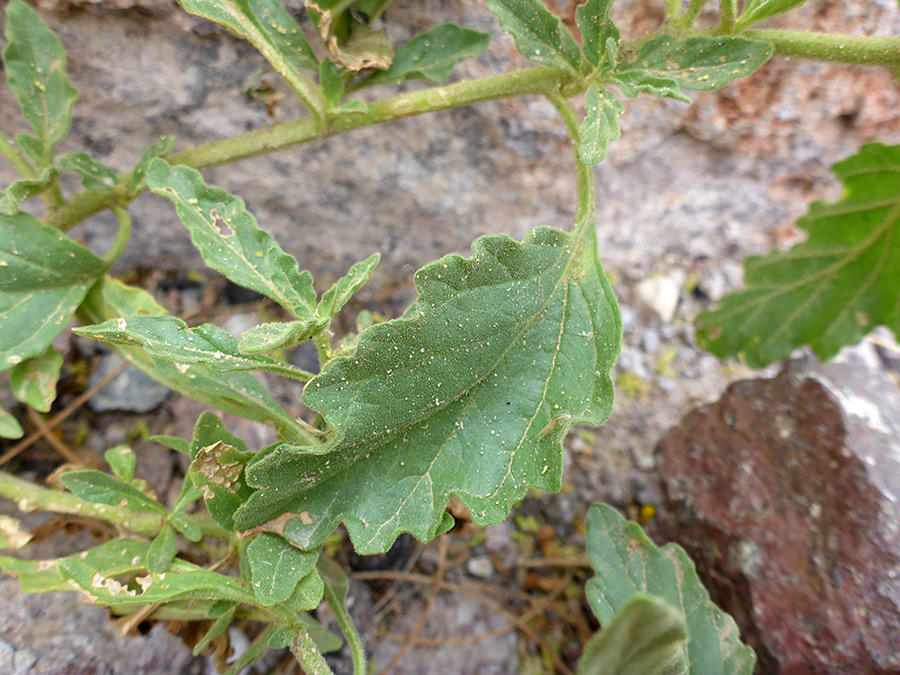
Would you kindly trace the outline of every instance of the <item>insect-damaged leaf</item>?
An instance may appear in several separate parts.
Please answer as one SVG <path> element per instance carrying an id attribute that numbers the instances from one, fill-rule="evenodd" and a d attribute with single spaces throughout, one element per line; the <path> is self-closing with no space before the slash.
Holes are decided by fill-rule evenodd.
<path id="1" fill-rule="evenodd" d="M 620 137 L 620 131 L 618 121 L 618 116 L 624 113 L 624 107 L 619 99 L 604 87 L 599 87 L 595 84 L 591 84 L 585 96 L 585 102 L 586 116 L 579 129 L 580 140 L 579 149 L 581 160 L 586 165 L 591 166 L 601 162 L 606 156 L 609 144 Z"/>
<path id="2" fill-rule="evenodd" d="M 59 174 L 59 170 L 54 167 L 49 167 L 44 170 L 39 178 L 32 180 L 20 180 L 13 183 L 0 194 L 0 215 L 13 215 L 19 211 L 19 205 L 39 194 L 52 184 Z"/>
<path id="3" fill-rule="evenodd" d="M 424 541 L 432 538 L 442 523 L 444 508 L 451 494 L 458 494 L 478 523 L 499 522 L 529 486 L 558 491 L 561 479 L 562 437 L 575 421 L 602 422 L 613 404 L 610 371 L 619 349 L 620 320 L 615 298 L 599 264 L 592 222 L 585 227 L 587 243 L 551 228 L 533 229 L 521 243 L 501 234 L 476 240 L 473 257 L 448 256 L 421 269 L 415 277 L 420 297 L 402 318 L 372 326 L 361 334 L 355 354 L 332 360 L 305 389 L 303 401 L 323 414 L 337 434 L 329 445 L 314 452 L 286 444 L 275 447 L 248 467 L 248 482 L 258 490 L 234 517 L 239 530 L 265 525 L 306 550 L 318 547 L 339 521 L 344 521 L 358 551 L 365 554 L 386 550 L 400 532 L 408 531 Z"/>
<path id="4" fill-rule="evenodd" d="M 251 570 L 251 585 L 258 600 L 266 607 L 286 600 L 292 596 L 299 581 L 314 570 L 320 551 L 305 552 L 300 550 L 279 536 L 267 533 L 261 533 L 248 546 L 245 553 L 248 557 Z"/>
<path id="5" fill-rule="evenodd" d="M 48 413 L 56 396 L 56 388 L 64 358 L 51 346 L 44 354 L 29 359 L 15 366 L 10 373 L 10 386 L 15 397 L 40 412 Z"/>
<path id="6" fill-rule="evenodd" d="M 106 271 L 106 263 L 56 229 L 46 226 L 25 212 L 10 216 L 0 216 L 0 371 L 8 369 L 28 358 L 41 355 L 49 348 L 54 338 L 63 330 L 90 287 Z"/>
<path id="7" fill-rule="evenodd" d="M 772 54 L 773 48 L 767 43 L 753 41 L 738 37 L 694 37 L 678 39 L 668 35 L 661 35 L 643 44 L 637 54 L 619 63 L 612 75 L 612 80 L 626 96 L 633 97 L 642 92 L 660 96 L 672 97 L 689 103 L 690 99 L 679 89 L 707 91 L 723 87 L 734 80 L 752 73 L 764 64 Z"/>
<path id="8" fill-rule="evenodd" d="M 311 318 L 316 316 L 316 299 L 311 276 L 307 271 L 299 272 L 297 260 L 285 253 L 269 233 L 259 228 L 254 217 L 246 209 L 243 200 L 216 186 L 207 186 L 199 172 L 184 166 L 172 167 L 157 158 L 149 165 L 147 182 L 151 190 L 174 201 L 180 220 L 190 232 L 192 241 L 208 266 L 223 274 L 234 283 L 261 293 L 274 300 L 298 318 Z"/>
<path id="9" fill-rule="evenodd" d="M 863 146 L 859 153 L 831 167 L 844 186 L 844 197 L 836 203 L 814 202 L 796 226 L 808 233 L 808 239 L 785 252 L 775 252 L 763 257 L 750 257 L 744 263 L 746 287 L 723 297 L 715 309 L 697 317 L 698 343 L 720 357 L 741 355 L 750 366 L 759 367 L 787 357 L 796 348 L 807 343 L 822 360 L 832 357 L 844 346 L 856 343 L 877 325 L 884 325 L 900 336 L 900 170 L 900 147 L 874 143 Z"/>
<path id="10" fill-rule="evenodd" d="M 384 29 L 374 27 L 371 21 L 366 21 L 357 10 L 359 3 L 350 3 L 339 0 L 306 0 L 306 6 L 310 17 L 313 21 L 334 62 L 342 66 L 352 73 L 371 69 L 384 70 L 390 66 L 393 56 L 393 47 Z"/>
<path id="11" fill-rule="evenodd" d="M 550 12 L 541 0 L 487 0 L 487 6 L 498 18 L 501 29 L 514 37 L 517 49 L 521 55 L 530 60 L 550 67 L 564 69 L 577 74 L 581 60 L 581 55 L 577 44 L 559 17 Z"/>
<path id="12" fill-rule="evenodd" d="M 621 41 L 621 36 L 619 30 L 610 18 L 610 10 L 614 0 L 588 0 L 583 4 L 579 5 L 576 10 L 576 22 L 582 34 L 582 50 L 586 58 L 593 66 L 598 67 L 606 60 L 607 50 L 607 42 L 611 40 L 616 50 Z"/>
<path id="13" fill-rule="evenodd" d="M 588 556 L 596 575 L 587 583 L 586 594 L 592 610 L 603 627 L 613 620 L 615 615 L 637 595 L 647 594 L 659 597 L 681 614 L 687 628 L 687 642 L 683 648 L 690 675 L 750 675 L 753 671 L 755 656 L 752 649 L 741 643 L 738 629 L 733 619 L 713 604 L 698 577 L 693 564 L 681 547 L 671 543 L 659 549 L 637 524 L 626 521 L 611 506 L 596 503 L 589 508 L 587 522 Z"/>
<path id="14" fill-rule="evenodd" d="M 25 118 L 37 137 L 20 135 L 16 138 L 28 155 L 42 168 L 50 165 L 54 145 L 68 135 L 73 107 L 78 95 L 66 74 L 66 55 L 62 43 L 45 25 L 36 12 L 19 0 L 12 0 L 7 7 L 6 36 L 8 43 L 3 55 L 10 87 L 16 95 Z"/>

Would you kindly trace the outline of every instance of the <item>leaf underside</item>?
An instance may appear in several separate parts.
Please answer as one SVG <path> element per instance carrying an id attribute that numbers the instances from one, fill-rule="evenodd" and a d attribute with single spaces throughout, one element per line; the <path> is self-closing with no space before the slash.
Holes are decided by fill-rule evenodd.
<path id="1" fill-rule="evenodd" d="M 900 147 L 874 143 L 863 146 L 859 153 L 831 167 L 844 186 L 844 197 L 835 203 L 815 202 L 796 225 L 809 234 L 807 240 L 785 252 L 775 252 L 763 257 L 750 257 L 745 262 L 745 288 L 723 296 L 714 310 L 702 313 L 697 319 L 697 343 L 720 357 L 740 356 L 751 366 L 760 367 L 789 356 L 799 346 L 808 344 L 822 360 L 833 357 L 843 346 L 854 344 L 877 325 L 885 325 L 900 336 L 900 209 Z"/>
<path id="2" fill-rule="evenodd" d="M 738 629 L 733 619 L 713 604 L 698 577 L 694 565 L 680 546 L 672 543 L 660 548 L 651 541 L 637 524 L 627 521 L 613 508 L 604 504 L 593 504 L 589 510 L 587 521 L 588 555 L 596 576 L 589 580 L 586 590 L 588 602 L 602 626 L 611 622 L 616 613 L 637 595 L 648 594 L 662 599 L 681 614 L 687 627 L 687 639 L 684 656 L 691 675 L 751 675 L 755 662 L 753 650 L 741 643 Z"/>
<path id="3" fill-rule="evenodd" d="M 257 490 L 234 516 L 238 530 L 263 526 L 305 549 L 317 548 L 340 521 L 345 523 L 358 552 L 384 552 L 403 531 L 429 541 L 442 525 L 444 508 L 451 494 L 458 494 L 478 523 L 499 522 L 530 485 L 554 492 L 561 486 L 562 437 L 574 421 L 600 423 L 608 416 L 612 403 L 611 369 L 619 350 L 620 319 L 615 298 L 600 266 L 591 223 L 587 245 L 572 241 L 568 234 L 549 228 L 533 229 L 522 243 L 503 235 L 480 238 L 474 245 L 474 257 L 448 256 L 421 269 L 415 277 L 420 299 L 399 319 L 375 325 L 361 334 L 355 354 L 333 360 L 306 388 L 302 400 L 322 414 L 334 429 L 333 440 L 323 448 L 311 449 L 282 444 L 249 465 L 246 480 Z"/>

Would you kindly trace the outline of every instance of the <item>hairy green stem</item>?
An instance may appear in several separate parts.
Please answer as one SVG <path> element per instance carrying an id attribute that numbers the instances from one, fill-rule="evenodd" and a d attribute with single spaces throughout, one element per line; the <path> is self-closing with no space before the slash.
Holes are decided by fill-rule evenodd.
<path id="1" fill-rule="evenodd" d="M 682 9 L 682 0 L 665 0 L 665 5 L 666 17 L 668 21 L 676 23 L 680 20 Z"/>
<path id="2" fill-rule="evenodd" d="M 5 134 L 0 133 L 0 152 L 25 179 L 34 180 L 38 179 L 38 173 L 34 168 L 15 146 L 13 142 L 8 139 Z"/>
<path id="3" fill-rule="evenodd" d="M 440 87 L 429 88 L 370 104 L 366 113 L 346 113 L 332 116 L 324 127 L 319 128 L 311 117 L 198 146 L 170 156 L 167 160 L 172 165 L 184 165 L 200 170 L 263 154 L 320 139 L 348 131 L 426 113 L 454 108 L 492 99 L 539 93 L 555 89 L 572 81 L 572 77 L 564 71 L 539 66 Z M 88 217 L 112 206 L 118 197 L 85 191 L 73 197 L 48 218 L 47 223 L 66 231 Z M 136 198 L 136 193 L 129 196 L 129 200 Z"/>
<path id="4" fill-rule="evenodd" d="M 291 652 L 297 661 L 302 667 L 306 675 L 334 675 L 306 628 L 301 625 L 294 624 L 295 636 L 290 645 Z"/>
<path id="5" fill-rule="evenodd" d="M 132 220 L 126 208 L 120 207 L 115 207 L 113 209 L 118 221 L 119 229 L 115 240 L 107 252 L 102 258 L 108 265 L 112 265 L 123 253 L 130 239 L 132 228 Z"/>
<path id="6" fill-rule="evenodd" d="M 707 4 L 708 0 L 691 0 L 682 20 L 680 25 L 684 28 L 690 28 L 696 20 L 704 6 Z"/>
<path id="7" fill-rule="evenodd" d="M 862 65 L 883 66 L 893 69 L 900 67 L 900 37 L 886 37 L 851 35 L 779 30 L 746 30 L 740 34 L 748 38 L 768 42 L 773 45 L 776 55 L 808 59 Z"/>
<path id="8" fill-rule="evenodd" d="M 733 32 L 735 28 L 735 19 L 738 13 L 737 0 L 720 0 L 720 21 L 718 27 L 718 32 L 729 34 Z"/>
<path id="9" fill-rule="evenodd" d="M 361 638 L 344 603 L 336 594 L 324 574 L 324 596 L 327 603 L 334 613 L 337 621 L 350 647 L 353 666 L 354 675 L 366 675 L 366 657 Z"/>

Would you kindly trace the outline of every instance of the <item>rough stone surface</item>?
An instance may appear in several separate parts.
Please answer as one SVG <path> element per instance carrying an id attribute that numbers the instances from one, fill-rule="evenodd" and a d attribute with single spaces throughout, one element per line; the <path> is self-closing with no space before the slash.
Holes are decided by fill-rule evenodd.
<path id="1" fill-rule="evenodd" d="M 123 370 L 93 395 L 89 400 L 88 405 L 95 412 L 99 413 L 113 411 L 147 413 L 160 406 L 172 392 L 169 388 L 161 384 L 138 369 L 127 365 Z M 92 373 L 89 382 L 93 386 L 122 364 L 123 360 L 115 354 L 106 354 L 100 361 Z"/>
<path id="2" fill-rule="evenodd" d="M 793 674 L 846 672 L 887 674 L 900 673 L 900 396 L 896 384 L 880 373 L 848 364 L 793 366 L 772 380 L 747 380 L 732 385 L 719 402 L 690 413 L 656 448 L 671 516 L 665 535 L 682 543 L 714 586 L 717 601 L 736 616 L 760 657 L 761 672 Z"/>

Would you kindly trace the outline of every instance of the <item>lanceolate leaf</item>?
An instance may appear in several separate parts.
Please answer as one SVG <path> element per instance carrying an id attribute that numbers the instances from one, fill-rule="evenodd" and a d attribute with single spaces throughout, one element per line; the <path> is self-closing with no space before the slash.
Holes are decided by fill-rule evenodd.
<path id="1" fill-rule="evenodd" d="M 578 664 L 578 675 L 688 675 L 688 669 L 685 657 L 686 651 L 687 629 L 683 617 L 679 611 L 664 601 L 653 596 L 633 595 L 615 614 L 587 643 Z"/>
<path id="2" fill-rule="evenodd" d="M 0 216 L 0 371 L 8 369 L 31 357 L 42 355 L 66 325 L 91 286 L 105 271 L 106 263 L 56 229 L 44 225 L 28 214 L 19 213 L 12 216 Z"/>
<path id="3" fill-rule="evenodd" d="M 115 475 L 119 477 L 122 481 L 129 482 L 133 479 L 136 466 L 136 454 L 126 445 L 121 445 L 110 449 L 105 452 L 104 457 Z"/>
<path id="4" fill-rule="evenodd" d="M 147 552 L 146 563 L 148 571 L 158 573 L 165 572 L 169 567 L 173 561 L 177 553 L 177 546 L 175 528 L 169 523 L 165 523 L 160 532 L 151 544 Z"/>
<path id="5" fill-rule="evenodd" d="M 248 546 L 245 553 L 248 557 L 252 575 L 251 584 L 256 597 L 263 605 L 268 606 L 284 601 L 291 597 L 299 581 L 314 570 L 319 555 L 318 551 L 306 552 L 300 550 L 279 536 L 267 533 L 261 533 Z"/>
<path id="6" fill-rule="evenodd" d="M 116 174 L 108 167 L 82 152 L 68 153 L 59 157 L 58 162 L 63 169 L 77 173 L 81 176 L 82 183 L 86 189 L 103 193 L 110 193 L 115 186 L 117 181 Z"/>
<path id="7" fill-rule="evenodd" d="M 586 592 L 591 607 L 603 627 L 614 620 L 614 616 L 637 595 L 647 594 L 659 597 L 679 611 L 687 628 L 687 642 L 684 648 L 684 656 L 691 675 L 751 675 L 756 658 L 752 650 L 740 642 L 738 629 L 732 618 L 713 604 L 697 575 L 694 566 L 682 548 L 672 543 L 658 549 L 637 524 L 626 521 L 611 506 L 595 504 L 590 507 L 587 521 L 588 555 L 596 576 L 588 582 Z"/>
<path id="8" fill-rule="evenodd" d="M 796 225 L 809 234 L 807 240 L 786 252 L 776 252 L 764 257 L 750 257 L 745 262 L 745 288 L 726 295 L 714 310 L 702 314 L 697 318 L 698 343 L 718 356 L 740 356 L 756 368 L 787 357 L 796 348 L 807 343 L 822 360 L 832 357 L 844 346 L 856 343 L 877 325 L 884 325 L 900 336 L 900 147 L 874 143 L 863 146 L 859 153 L 831 167 L 844 186 L 844 197 L 836 203 L 815 202 Z"/>
<path id="9" fill-rule="evenodd" d="M 108 344 L 139 346 L 154 358 L 171 361 L 183 367 L 188 364 L 200 364 L 216 372 L 268 371 L 291 377 L 303 376 L 301 372 L 289 364 L 264 356 L 242 354 L 238 349 L 238 340 L 219 327 L 207 324 L 194 328 L 188 328 L 185 322 L 175 317 L 169 316 L 134 315 L 110 320 L 98 325 L 74 329 L 77 334 Z"/>
<path id="10" fill-rule="evenodd" d="M 617 46 L 622 42 L 619 30 L 612 21 L 609 15 L 614 0 L 588 0 L 576 8 L 576 22 L 582 34 L 582 50 L 586 58 L 593 66 L 598 67 L 604 62 L 605 58 L 607 41 L 612 40 L 613 44 Z"/>
<path id="11" fill-rule="evenodd" d="M 301 427 L 272 397 L 262 385 L 250 373 L 219 373 L 203 364 L 184 366 L 171 361 L 153 357 L 141 347 L 125 345 L 110 345 L 111 349 L 135 366 L 169 387 L 205 404 L 229 413 L 255 420 L 271 422 L 284 436 L 293 437 L 302 434 Z M 147 292 L 107 277 L 93 288 L 78 311 L 78 318 L 84 324 L 102 323 L 114 318 L 139 314 L 159 315 L 164 313 L 163 309 Z"/>
<path id="12" fill-rule="evenodd" d="M 151 190 L 172 200 L 175 204 L 177 213 L 207 265 L 220 272 L 236 284 L 256 291 L 273 299 L 298 318 L 310 318 L 316 315 L 316 299 L 311 276 L 307 271 L 300 272 L 296 260 L 284 252 L 269 233 L 259 228 L 254 217 L 246 210 L 243 200 L 215 186 L 207 186 L 199 172 L 184 166 L 172 167 L 158 159 L 152 162 L 148 170 L 148 184 Z"/>
<path id="13" fill-rule="evenodd" d="M 605 88 L 592 83 L 586 93 L 585 100 L 586 118 L 582 123 L 579 131 L 580 135 L 579 152 L 582 162 L 589 166 L 595 165 L 603 160 L 606 156 L 609 144 L 620 137 L 620 131 L 618 123 L 618 116 L 624 113 L 624 107 L 619 99 Z"/>
<path id="14" fill-rule="evenodd" d="M 632 97 L 642 92 L 675 98 L 687 102 L 691 101 L 679 89 L 706 91 L 723 87 L 734 80 L 752 73 L 762 66 L 771 55 L 773 50 L 771 45 L 738 37 L 693 37 L 680 40 L 668 35 L 661 35 L 643 44 L 637 54 L 619 64 L 613 73 L 613 81 L 625 95 Z"/>
<path id="15" fill-rule="evenodd" d="M 580 66 L 581 56 L 577 43 L 559 18 L 550 12 L 541 0 L 487 0 L 488 8 L 497 16 L 501 29 L 513 36 L 520 54 L 531 61 L 577 73 Z"/>
<path id="16" fill-rule="evenodd" d="M 305 389 L 303 401 L 323 414 L 337 434 L 328 447 L 313 451 L 284 444 L 272 449 L 247 469 L 248 481 L 258 490 L 234 517 L 239 530 L 263 525 L 305 549 L 317 548 L 340 520 L 345 523 L 358 552 L 372 553 L 386 550 L 401 532 L 408 531 L 424 541 L 432 538 L 442 523 L 444 508 L 451 494 L 458 494 L 478 523 L 500 522 L 530 486 L 557 491 L 561 482 L 562 437 L 575 421 L 598 423 L 608 416 L 613 399 L 609 373 L 619 349 L 620 320 L 615 298 L 598 262 L 592 223 L 584 223 L 575 231 L 586 232 L 587 244 L 557 230 L 537 227 L 521 243 L 502 235 L 476 240 L 472 259 L 452 255 L 426 266 L 415 275 L 420 298 L 402 318 L 375 325 L 361 334 L 354 354 L 333 360 Z"/>
<path id="17" fill-rule="evenodd" d="M 10 383 L 13 393 L 19 400 L 24 402 L 40 412 L 49 412 L 51 406 L 56 397 L 56 386 L 60 375 L 63 359 L 61 355 L 51 346 L 44 354 L 29 359 L 15 366 L 10 374 Z"/>
<path id="18" fill-rule="evenodd" d="M 748 28 L 761 21 L 781 13 L 783 13 L 800 6 L 804 4 L 808 0 L 748 0 L 746 4 L 743 12 L 735 23 L 735 30 L 738 31 Z"/>
<path id="19" fill-rule="evenodd" d="M 323 295 L 317 307 L 317 314 L 323 318 L 329 318 L 338 313 L 349 300 L 367 281 L 370 275 L 380 261 L 380 254 L 376 253 L 365 260 L 354 264 L 346 275 L 340 279 L 327 291 Z"/>
<path id="20" fill-rule="evenodd" d="M 367 84 L 380 83 L 398 84 L 406 79 L 421 78 L 437 83 L 444 82 L 455 65 L 463 61 L 478 57 L 486 50 L 490 41 L 490 34 L 463 28 L 454 24 L 444 24 L 414 38 L 396 50 L 393 61 L 387 70 L 378 72 L 366 81 Z"/>
<path id="21" fill-rule="evenodd" d="M 62 474 L 60 479 L 66 488 L 85 501 L 113 506 L 120 505 L 127 508 L 166 515 L 166 509 L 158 502 L 131 485 L 115 477 L 100 471 L 92 470 L 72 471 Z"/>
<path id="22" fill-rule="evenodd" d="M 24 435 L 24 431 L 20 424 L 15 417 L 5 410 L 0 407 L 0 438 L 4 438 L 15 439 L 20 438 Z"/>
<path id="23" fill-rule="evenodd" d="M 53 147 L 68 134 L 73 106 L 78 94 L 65 73 L 66 55 L 62 43 L 44 24 L 37 13 L 20 0 L 12 0 L 7 7 L 6 36 L 8 43 L 3 55 L 10 87 L 16 95 L 26 120 L 35 133 L 36 137 L 19 136 L 25 139 L 26 152 L 43 168 L 50 165 Z"/>
<path id="24" fill-rule="evenodd" d="M 147 147 L 131 174 L 131 190 L 136 192 L 142 188 L 145 183 L 147 170 L 151 162 L 157 158 L 163 158 L 172 152 L 175 146 L 176 140 L 174 137 L 164 136 L 157 141 Z"/>
<path id="25" fill-rule="evenodd" d="M 39 178 L 35 180 L 22 180 L 12 183 L 0 196 L 0 215 L 13 215 L 19 211 L 19 205 L 39 194 L 49 186 L 59 175 L 58 169 L 51 167 L 45 169 Z"/>

